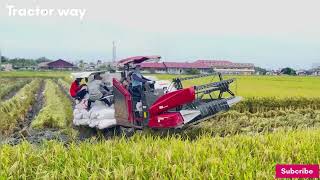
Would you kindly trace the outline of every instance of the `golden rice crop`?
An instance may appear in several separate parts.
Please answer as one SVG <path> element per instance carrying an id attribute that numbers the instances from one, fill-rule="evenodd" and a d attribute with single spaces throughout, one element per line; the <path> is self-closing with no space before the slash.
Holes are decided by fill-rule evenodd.
<path id="1" fill-rule="evenodd" d="M 56 141 L 44 143 L 40 146 L 35 146 L 25 143 L 15 146 L 4 145 L 0 147 L 0 178 L 7 179 L 117 179 L 273 179 L 275 172 L 275 165 L 278 163 L 295 164 L 320 164 L 320 130 L 306 130 L 298 132 L 278 132 L 273 134 L 253 136 L 239 135 L 224 138 L 218 137 L 213 138 L 209 135 L 203 135 L 196 140 L 182 139 L 178 137 L 168 136 L 163 138 L 145 135 L 136 135 L 130 139 L 122 138 L 99 142 L 93 141 L 84 142 L 79 144 L 72 143 L 66 146 Z"/>
<path id="2" fill-rule="evenodd" d="M 236 78 L 236 82 L 231 84 L 231 90 L 235 92 L 237 95 L 245 97 L 275 97 L 279 98 L 286 97 L 320 97 L 319 89 L 320 89 L 320 77 L 305 76 L 299 77 L 301 76 L 222 76 L 226 79 L 231 78 Z M 203 84 L 218 81 L 218 77 L 206 77 L 204 78 L 196 79 L 188 81 L 184 81 L 183 83 L 186 87 Z M 182 76 L 180 75 L 158 74 L 154 76 L 156 76 L 160 79 L 166 79 L 171 80 L 174 78 Z"/>
<path id="3" fill-rule="evenodd" d="M 70 79 L 70 72 L 68 71 L 36 71 L 38 72 L 32 71 L 19 71 L 3 72 L 4 71 L 0 72 L 0 78 L 44 78 L 48 79 L 59 78 L 63 78 L 69 81 Z"/>
<path id="4" fill-rule="evenodd" d="M 30 81 L 24 80 L 17 80 L 13 79 L 9 81 L 5 81 L 1 82 L 0 80 L 0 100 L 1 102 L 1 98 L 2 98 L 10 92 L 13 91 L 15 91 L 22 87 L 27 83 Z"/>
<path id="5" fill-rule="evenodd" d="M 60 78 L 59 78 L 57 82 L 58 82 L 59 86 L 60 84 L 61 86 L 65 92 L 65 93 L 69 95 L 70 83 L 69 83 L 64 80 Z"/>
<path id="6" fill-rule="evenodd" d="M 217 116 L 209 120 L 196 125 L 190 127 L 183 132 L 185 134 L 189 137 L 193 137 L 208 133 L 212 134 L 214 136 L 216 135 L 225 137 L 226 136 L 231 136 L 239 134 L 253 135 L 258 134 L 264 134 L 281 130 L 289 131 L 293 131 L 306 129 L 311 128 L 320 128 L 320 110 L 304 109 L 298 109 L 300 110 L 284 111 L 270 111 L 262 113 L 254 113 L 246 112 L 242 113 L 233 110 Z"/>
<path id="7" fill-rule="evenodd" d="M 274 179 L 275 164 L 320 164 L 320 95 L 318 91 L 320 87 L 320 78 L 306 77 L 237 76 L 237 89 L 238 95 L 243 96 L 244 100 L 229 111 L 197 125 L 179 134 L 158 136 L 151 132 L 136 133 L 132 138 L 119 137 L 102 141 L 93 139 L 83 142 L 71 142 L 71 144 L 65 144 L 54 141 L 44 142 L 39 145 L 32 145 L 26 142 L 16 146 L 0 145 L 0 179 L 139 179 Z M 55 82 L 48 79 L 45 90 L 45 105 L 32 125 L 37 128 L 54 127 L 64 128 L 70 126 L 72 115 L 71 103 Z M 68 83 L 63 82 L 68 75 L 67 73 L 48 73 L 42 72 L 36 75 L 45 78 L 60 78 L 64 80 L 57 80 L 64 89 L 68 89 Z M 205 84 L 213 79 L 203 78 L 199 80 L 189 82 L 185 85 Z M 34 75 L 29 72 L 19 72 L 15 76 L 19 77 L 23 76 L 29 77 Z M 4 75 L 0 73 L 0 77 Z"/>
<path id="8" fill-rule="evenodd" d="M 0 134 L 9 134 L 12 130 L 17 124 L 17 122 L 22 121 L 25 119 L 26 114 L 29 110 L 29 109 L 35 101 L 35 94 L 38 89 L 40 84 L 40 80 L 33 80 L 32 82 L 26 85 L 20 90 L 17 92 L 15 96 L 8 100 L 0 104 Z"/>
<path id="9" fill-rule="evenodd" d="M 231 109 L 233 109 L 242 112 L 248 111 L 252 113 L 260 112 L 264 112 L 272 110 L 286 110 L 305 109 L 320 109 L 320 98 L 314 97 L 315 98 L 309 97 L 311 98 L 303 97 L 286 97 L 282 98 L 272 97 L 248 97 Z"/>
<path id="10" fill-rule="evenodd" d="M 37 128 L 63 128 L 70 127 L 70 125 L 72 118 L 72 108 L 71 103 L 64 93 L 60 90 L 59 86 L 51 80 L 46 80 L 45 88 L 44 92 L 45 104 L 43 108 L 42 108 L 37 116 L 32 122 L 32 127 Z"/>
<path id="11" fill-rule="evenodd" d="M 192 137 L 204 133 L 211 133 L 212 135 L 227 136 L 238 134 L 247 134 L 268 133 L 280 130 L 299 130 L 309 128 L 320 128 L 320 98 L 310 98 L 300 97 L 282 98 L 260 97 L 256 97 L 252 98 L 247 98 L 226 112 L 219 114 L 211 119 L 187 129 L 184 133 Z"/>

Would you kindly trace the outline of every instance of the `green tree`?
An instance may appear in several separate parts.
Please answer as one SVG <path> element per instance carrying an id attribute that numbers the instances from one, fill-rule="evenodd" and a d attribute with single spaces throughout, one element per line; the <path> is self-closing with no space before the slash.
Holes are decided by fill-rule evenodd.
<path id="1" fill-rule="evenodd" d="M 1 56 L 1 62 L 4 63 L 8 62 L 9 59 L 7 57 L 3 56 Z"/>
<path id="2" fill-rule="evenodd" d="M 82 71 L 84 68 L 84 62 L 85 61 L 81 60 L 79 62 L 79 67 Z"/>
<path id="3" fill-rule="evenodd" d="M 108 63 L 107 70 L 112 73 L 116 72 L 116 70 L 109 64 Z"/>
<path id="4" fill-rule="evenodd" d="M 108 70 L 107 66 L 103 64 L 102 66 L 101 64 L 98 68 L 99 71 L 106 70 Z"/>
<path id="5" fill-rule="evenodd" d="M 256 72 L 257 72 L 261 75 L 266 75 L 267 71 L 266 69 L 259 67 L 254 67 L 255 71 Z"/>
<path id="6" fill-rule="evenodd" d="M 296 75 L 296 71 L 293 69 L 289 67 L 288 67 L 281 69 L 281 74 L 294 75 Z"/>
<path id="7" fill-rule="evenodd" d="M 21 67 L 36 66 L 37 64 L 37 62 L 36 61 L 32 59 L 18 58 L 13 58 L 15 59 L 11 59 L 7 62 L 13 65 L 15 67 Z"/>
<path id="8" fill-rule="evenodd" d="M 51 60 L 45 57 L 41 57 L 35 60 L 37 62 L 35 63 L 39 63 L 38 64 L 43 62 L 47 62 L 51 61 Z"/>
<path id="9" fill-rule="evenodd" d="M 196 69 L 189 69 L 185 71 L 187 72 L 185 73 L 193 75 L 198 74 L 200 74 L 200 70 Z"/>

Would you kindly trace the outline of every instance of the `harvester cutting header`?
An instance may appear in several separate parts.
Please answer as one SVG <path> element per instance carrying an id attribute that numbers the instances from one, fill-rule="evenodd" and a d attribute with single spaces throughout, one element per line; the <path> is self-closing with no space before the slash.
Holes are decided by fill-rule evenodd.
<path id="1" fill-rule="evenodd" d="M 220 112 L 227 111 L 233 105 L 240 101 L 242 97 L 237 97 L 228 87 L 235 79 L 223 80 L 221 74 L 208 74 L 179 78 L 175 78 L 171 81 L 155 81 L 141 75 L 139 64 L 146 61 L 156 61 L 160 60 L 161 56 L 138 56 L 125 59 L 118 62 L 118 67 L 122 70 L 121 74 L 111 74 L 99 72 L 88 73 L 88 90 L 90 91 L 90 83 L 94 83 L 95 79 L 89 77 L 99 74 L 103 77 L 101 81 L 106 84 L 109 82 L 110 93 L 100 99 L 109 99 L 107 105 L 100 100 L 96 101 L 90 100 L 90 92 L 87 93 L 77 104 L 74 111 L 74 125 L 88 125 L 93 128 L 103 129 L 117 126 L 141 129 L 148 127 L 154 129 L 162 129 L 181 128 L 188 124 L 200 122 L 211 117 Z M 198 78 L 219 75 L 220 82 L 211 82 L 207 84 L 188 87 L 184 87 L 182 82 Z M 214 92 L 220 93 L 217 97 L 213 96 Z M 86 107 L 89 101 L 91 105 L 91 108 Z M 224 96 L 224 92 L 228 94 L 228 97 Z"/>

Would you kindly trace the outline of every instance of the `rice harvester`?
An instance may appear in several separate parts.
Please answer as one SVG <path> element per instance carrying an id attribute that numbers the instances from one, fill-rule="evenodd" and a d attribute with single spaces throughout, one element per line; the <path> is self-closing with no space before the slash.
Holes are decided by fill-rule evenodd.
<path id="1" fill-rule="evenodd" d="M 214 73 L 210 74 L 202 74 L 194 76 L 182 77 L 174 78 L 171 82 L 163 80 L 159 81 L 143 83 L 140 99 L 136 99 L 129 86 L 124 83 L 124 79 L 130 79 L 130 74 L 135 66 L 140 63 L 152 60 L 160 60 L 161 56 L 135 56 L 118 61 L 118 66 L 122 71 L 116 75 L 106 74 L 107 78 L 112 89 L 112 106 L 108 107 L 104 103 L 99 101 L 92 104 L 92 107 L 88 112 L 85 107 L 86 103 L 86 97 L 74 107 L 74 119 L 73 123 L 76 125 L 90 126 L 92 128 L 104 129 L 117 126 L 138 129 L 142 129 L 146 127 L 153 129 L 175 129 L 184 127 L 187 125 L 194 124 L 210 118 L 220 112 L 227 111 L 235 104 L 241 101 L 241 97 L 235 95 L 229 88 L 230 84 L 236 79 L 223 79 L 221 74 Z M 206 84 L 187 87 L 182 86 L 185 81 L 219 75 L 219 82 L 210 82 Z M 218 92 L 218 96 L 214 96 L 214 92 Z M 98 72 L 92 72 L 89 76 L 93 74 Z M 223 95 L 227 92 L 228 96 Z"/>

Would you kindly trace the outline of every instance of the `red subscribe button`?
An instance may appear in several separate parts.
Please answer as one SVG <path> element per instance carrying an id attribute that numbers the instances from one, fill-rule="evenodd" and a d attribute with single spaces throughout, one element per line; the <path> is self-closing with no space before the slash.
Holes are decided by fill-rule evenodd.
<path id="1" fill-rule="evenodd" d="M 319 178 L 319 165 L 317 164 L 309 165 L 311 164 L 306 165 L 298 164 L 287 165 L 283 164 L 277 164 L 276 167 L 276 178 Z"/>

